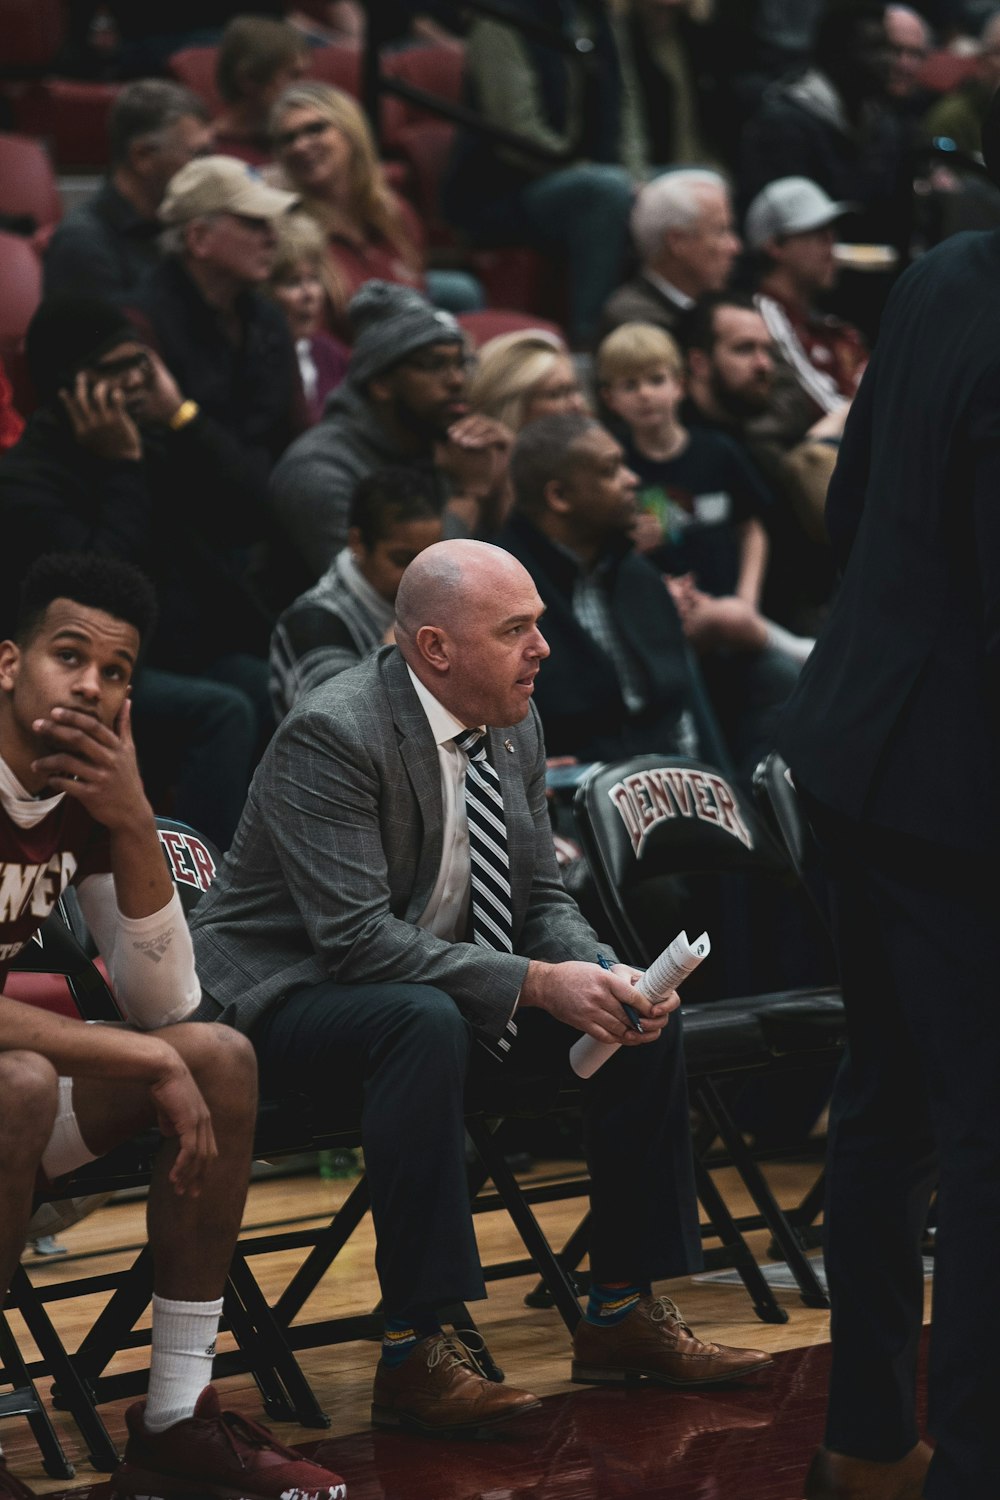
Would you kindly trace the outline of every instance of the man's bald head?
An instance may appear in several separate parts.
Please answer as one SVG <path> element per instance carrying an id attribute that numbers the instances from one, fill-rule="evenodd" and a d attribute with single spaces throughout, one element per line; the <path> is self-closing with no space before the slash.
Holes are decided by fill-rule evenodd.
<path id="1" fill-rule="evenodd" d="M 504 725 L 519 722 L 528 711 L 535 674 L 548 649 L 537 625 L 543 608 L 530 575 L 516 559 L 499 547 L 472 540 L 446 540 L 426 548 L 406 569 L 396 598 L 396 639 L 401 654 L 420 681 L 465 725 Z"/>
<path id="2" fill-rule="evenodd" d="M 410 563 L 402 579 L 396 600 L 396 634 L 402 648 L 404 640 L 413 641 L 422 625 L 439 625 L 449 629 L 461 628 L 464 618 L 482 604 L 483 596 L 530 578 L 520 563 L 503 549 L 490 544 L 468 539 L 452 539 L 431 545 Z"/>

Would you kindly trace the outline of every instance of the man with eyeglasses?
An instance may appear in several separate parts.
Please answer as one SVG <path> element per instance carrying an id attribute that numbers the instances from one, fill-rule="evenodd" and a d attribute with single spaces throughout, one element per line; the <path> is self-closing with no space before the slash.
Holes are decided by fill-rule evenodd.
<path id="1" fill-rule="evenodd" d="M 885 28 L 889 51 L 888 93 L 897 106 L 926 104 L 929 96 L 921 83 L 920 75 L 930 53 L 932 36 L 926 19 L 910 6 L 890 3 L 885 10 Z"/>
<path id="2" fill-rule="evenodd" d="M 260 290 L 272 270 L 277 250 L 275 221 L 296 203 L 296 195 L 267 186 L 245 162 L 215 154 L 189 163 L 171 179 L 159 211 L 166 257 L 144 284 L 136 303 L 166 363 L 188 396 L 239 440 L 247 467 L 252 464 L 254 497 L 263 501 L 268 472 L 290 441 L 306 424 L 293 344 L 282 313 Z"/>
<path id="3" fill-rule="evenodd" d="M 331 395 L 322 422 L 294 442 L 274 471 L 271 486 L 274 508 L 315 581 L 347 541 L 351 498 L 361 478 L 385 466 L 422 464 L 434 473 L 446 505 L 446 535 L 488 533 L 497 527 L 506 491 L 506 470 L 513 435 L 501 422 L 467 412 L 468 359 L 462 330 L 453 317 L 408 288 L 372 279 L 352 299 L 348 312 L 352 333 L 352 354 L 345 382 Z"/>

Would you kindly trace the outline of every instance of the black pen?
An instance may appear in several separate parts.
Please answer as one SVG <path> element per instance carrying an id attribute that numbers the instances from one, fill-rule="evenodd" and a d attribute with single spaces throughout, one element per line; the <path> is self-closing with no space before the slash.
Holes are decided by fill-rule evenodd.
<path id="1" fill-rule="evenodd" d="M 643 1034 L 644 1029 L 638 1014 L 632 1005 L 626 1002 L 620 1002 L 625 1013 L 630 1028 L 637 1033 Z M 607 971 L 612 971 L 613 966 L 602 953 L 598 952 L 597 961 L 601 968 Z"/>

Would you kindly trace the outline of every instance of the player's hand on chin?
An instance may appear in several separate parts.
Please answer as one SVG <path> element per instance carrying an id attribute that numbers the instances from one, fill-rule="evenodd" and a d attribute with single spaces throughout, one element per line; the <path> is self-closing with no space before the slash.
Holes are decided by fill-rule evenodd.
<path id="1" fill-rule="evenodd" d="M 46 776 L 47 784 L 53 792 L 64 792 L 80 801 L 96 821 L 111 829 L 127 826 L 149 808 L 139 773 L 130 723 L 131 704 L 126 698 L 111 729 L 87 711 L 56 707 L 49 716 L 35 720 L 32 727 L 48 743 L 49 752 L 32 762 L 32 769 Z"/>

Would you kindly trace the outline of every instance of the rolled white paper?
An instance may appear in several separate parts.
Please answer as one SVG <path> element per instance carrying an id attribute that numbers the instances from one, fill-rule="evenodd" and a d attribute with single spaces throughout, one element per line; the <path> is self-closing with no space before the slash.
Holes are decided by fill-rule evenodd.
<path id="1" fill-rule="evenodd" d="M 702 933 L 693 943 L 689 943 L 686 932 L 682 930 L 646 970 L 635 986 L 636 990 L 646 998 L 654 1002 L 664 998 L 682 982 L 710 954 L 711 946 L 707 933 Z M 581 1078 L 589 1078 L 621 1047 L 621 1043 L 605 1043 L 585 1033 L 574 1043 L 569 1052 L 570 1062 L 574 1072 Z"/>
<path id="2" fill-rule="evenodd" d="M 661 999 L 677 988 L 711 951 L 709 936 L 703 932 L 693 943 L 689 943 L 686 932 L 682 931 L 647 969 L 637 983 L 636 988 L 644 997 L 654 1001 Z"/>

